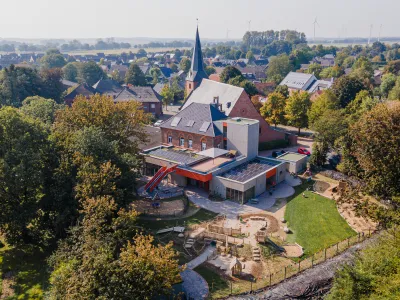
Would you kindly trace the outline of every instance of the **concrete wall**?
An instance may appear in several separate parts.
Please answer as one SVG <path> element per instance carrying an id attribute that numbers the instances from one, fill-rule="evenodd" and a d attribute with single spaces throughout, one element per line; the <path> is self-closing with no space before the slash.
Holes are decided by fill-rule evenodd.
<path id="1" fill-rule="evenodd" d="M 187 178 L 183 176 L 175 174 L 176 173 L 172 173 L 168 175 L 168 182 L 175 184 L 181 187 L 183 187 L 187 186 Z"/>

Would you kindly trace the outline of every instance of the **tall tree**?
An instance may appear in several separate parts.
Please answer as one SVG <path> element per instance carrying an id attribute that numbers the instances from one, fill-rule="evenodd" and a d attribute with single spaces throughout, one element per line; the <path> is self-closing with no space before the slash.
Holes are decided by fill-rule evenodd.
<path id="1" fill-rule="evenodd" d="M 166 111 L 168 106 L 169 103 L 170 105 L 174 98 L 174 95 L 168 84 L 165 84 L 162 89 L 160 95 L 164 98 L 162 99 L 164 106 L 165 104 Z"/>
<path id="2" fill-rule="evenodd" d="M 64 91 L 64 89 L 63 85 L 61 81 L 62 77 L 62 73 L 61 69 L 45 69 L 40 72 L 40 76 L 42 81 L 42 87 L 40 93 L 41 97 L 52 99 L 59 103 L 63 102 L 62 95 Z"/>
<path id="3" fill-rule="evenodd" d="M 62 68 L 63 77 L 66 81 L 67 80 L 74 82 L 77 82 L 78 80 L 78 70 L 77 63 L 70 62 Z"/>
<path id="4" fill-rule="evenodd" d="M 144 86 L 147 84 L 146 80 L 145 75 L 138 65 L 133 63 L 134 64 L 131 64 L 129 68 L 125 78 L 125 83 L 134 85 L 135 86 Z"/>
<path id="5" fill-rule="evenodd" d="M 99 65 L 98 65 L 93 61 L 88 61 L 90 62 L 83 63 L 80 68 L 79 71 L 79 76 L 81 80 L 91 86 L 101 79 L 103 79 L 107 78 L 106 74 L 104 72 Z"/>
<path id="6" fill-rule="evenodd" d="M 61 68 L 66 65 L 66 61 L 64 57 L 60 52 L 59 50 L 55 49 L 51 49 L 46 52 L 46 54 L 40 59 L 40 63 L 43 68 L 48 69 L 57 68 Z"/>
<path id="7" fill-rule="evenodd" d="M 286 115 L 285 116 L 287 120 L 289 125 L 293 126 L 298 128 L 298 132 L 300 135 L 300 129 L 308 126 L 308 117 L 307 113 L 311 105 L 310 97 L 307 92 L 299 91 L 294 91 L 289 97 L 286 102 L 285 111 Z"/>
<path id="8" fill-rule="evenodd" d="M 335 94 L 330 90 L 325 90 L 312 104 L 308 113 L 309 124 L 312 126 L 312 124 L 316 122 L 327 110 L 335 110 L 340 108 L 339 101 Z"/>
<path id="9" fill-rule="evenodd" d="M 282 94 L 275 92 L 269 95 L 267 100 L 262 107 L 260 111 L 261 115 L 265 118 L 268 123 L 271 123 L 275 125 L 275 127 L 279 124 L 283 124 L 285 121 L 285 112 L 286 100 L 285 98 Z"/>
<path id="10" fill-rule="evenodd" d="M 267 78 L 269 81 L 273 81 L 279 84 L 288 73 L 293 70 L 293 66 L 290 61 L 288 56 L 286 55 L 282 55 L 275 57 L 271 58 L 266 72 Z"/>
<path id="11" fill-rule="evenodd" d="M 332 87 L 332 90 L 337 97 L 338 97 L 340 104 L 341 107 L 344 108 L 354 99 L 358 92 L 362 90 L 366 90 L 367 89 L 364 84 L 360 79 L 346 75 L 341 77 L 335 81 Z"/>
<path id="12" fill-rule="evenodd" d="M 24 114 L 39 120 L 48 125 L 52 125 L 54 121 L 57 110 L 61 109 L 65 106 L 58 104 L 53 100 L 37 96 L 32 97 L 28 97 L 23 101 L 23 105 L 20 109 Z"/>
<path id="13" fill-rule="evenodd" d="M 220 75 L 220 78 L 221 82 L 226 83 L 230 80 L 237 77 L 241 77 L 240 78 L 236 80 L 240 81 L 244 80 L 244 78 L 239 70 L 233 66 L 228 66 L 224 68 Z"/>
<path id="14" fill-rule="evenodd" d="M 190 70 L 191 65 L 191 61 L 187 58 L 182 58 L 182 60 L 180 62 L 180 69 L 186 73 Z"/>

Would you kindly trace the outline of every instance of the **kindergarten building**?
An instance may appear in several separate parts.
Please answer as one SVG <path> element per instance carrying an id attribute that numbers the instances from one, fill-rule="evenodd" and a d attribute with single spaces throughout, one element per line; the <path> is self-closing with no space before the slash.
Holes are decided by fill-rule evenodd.
<path id="1" fill-rule="evenodd" d="M 144 159 L 144 173 L 149 176 L 153 176 L 146 186 L 146 190 L 151 193 L 163 178 L 167 177 L 168 181 L 182 187 L 193 186 L 203 189 L 213 195 L 243 204 L 284 180 L 287 172 L 286 162 L 275 159 L 258 156 L 259 126 L 259 120 L 243 118 L 229 118 L 218 109 L 218 103 L 216 98 L 215 104 L 192 103 L 161 125 L 162 145 L 143 151 Z"/>

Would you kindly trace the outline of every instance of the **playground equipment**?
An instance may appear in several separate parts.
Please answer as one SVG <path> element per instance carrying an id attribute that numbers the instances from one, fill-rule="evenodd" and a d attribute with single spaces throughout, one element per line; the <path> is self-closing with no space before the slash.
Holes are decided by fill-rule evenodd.
<path id="1" fill-rule="evenodd" d="M 160 184 L 161 180 L 169 174 L 175 171 L 177 165 L 175 165 L 171 167 L 167 167 L 165 166 L 161 167 L 148 183 L 145 185 L 145 189 L 144 190 L 149 193 L 153 192 L 154 189 Z"/>

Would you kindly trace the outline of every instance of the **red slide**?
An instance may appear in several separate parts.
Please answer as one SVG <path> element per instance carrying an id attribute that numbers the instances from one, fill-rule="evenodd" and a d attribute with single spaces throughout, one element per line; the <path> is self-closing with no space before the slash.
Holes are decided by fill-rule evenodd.
<path id="1" fill-rule="evenodd" d="M 174 172 L 177 166 L 178 165 L 176 165 L 169 168 L 164 167 L 160 168 L 160 169 L 156 174 L 149 182 L 150 183 L 146 184 L 145 189 L 147 192 L 152 192 L 158 185 L 164 177 L 173 172 Z"/>

